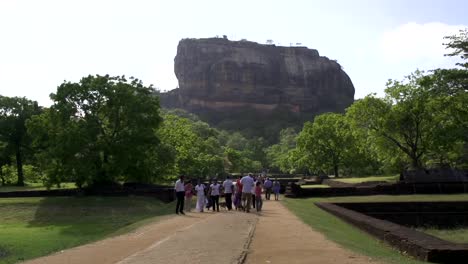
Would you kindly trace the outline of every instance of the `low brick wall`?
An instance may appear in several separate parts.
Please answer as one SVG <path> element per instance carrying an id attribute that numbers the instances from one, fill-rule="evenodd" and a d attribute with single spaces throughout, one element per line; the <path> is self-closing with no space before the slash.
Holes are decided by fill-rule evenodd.
<path id="1" fill-rule="evenodd" d="M 402 226 L 389 221 L 379 219 L 330 203 L 314 203 L 320 208 L 348 222 L 391 245 L 401 251 L 413 256 L 418 259 L 431 262 L 440 263 L 465 263 L 468 258 L 468 244 L 458 244 L 443 240 L 412 229 L 407 227 Z"/>
<path id="2" fill-rule="evenodd" d="M 128 196 L 132 195 L 139 196 L 147 196 L 154 197 L 164 202 L 171 202 L 175 200 L 175 196 L 173 188 L 165 187 L 160 187 L 158 188 L 132 188 L 98 189 L 68 189 L 52 190 L 30 191 L 0 192 L 0 198 L 27 197 L 49 197 L 72 196 L 86 196 L 90 195 L 103 196 Z"/>
<path id="3" fill-rule="evenodd" d="M 357 203 L 333 203 L 336 205 L 371 216 L 378 219 L 390 221 L 402 225 L 410 227 L 430 227 L 451 228 L 459 226 L 468 226 L 468 202 L 464 201 L 457 202 L 379 202 Z"/>
<path id="4" fill-rule="evenodd" d="M 425 183 L 411 184 L 405 183 L 389 184 L 385 184 L 374 186 L 364 186 L 321 188 L 310 188 L 304 189 L 292 182 L 286 193 L 287 197 L 295 197 L 299 198 L 304 197 L 322 197 L 345 196 L 356 196 L 377 195 L 381 194 L 390 195 L 419 194 L 445 194 L 468 193 L 468 183 Z"/>

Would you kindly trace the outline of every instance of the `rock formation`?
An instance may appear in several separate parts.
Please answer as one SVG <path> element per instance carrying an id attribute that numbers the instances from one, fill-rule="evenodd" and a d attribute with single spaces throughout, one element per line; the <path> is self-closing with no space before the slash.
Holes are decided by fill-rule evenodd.
<path id="1" fill-rule="evenodd" d="M 286 118 L 284 125 L 292 125 L 301 126 L 302 120 L 310 120 L 317 114 L 325 112 L 342 112 L 354 101 L 354 88 L 350 79 L 337 62 L 319 55 L 318 51 L 304 47 L 281 47 L 273 45 L 264 45 L 248 41 L 232 41 L 222 38 L 210 38 L 206 39 L 184 39 L 179 42 L 174 69 L 179 82 L 179 88 L 161 95 L 161 104 L 167 108 L 181 108 L 199 115 L 212 124 L 224 127 L 225 122 L 249 126 L 249 121 L 245 124 L 236 120 L 246 116 L 265 119 L 276 123 L 278 118 Z"/>

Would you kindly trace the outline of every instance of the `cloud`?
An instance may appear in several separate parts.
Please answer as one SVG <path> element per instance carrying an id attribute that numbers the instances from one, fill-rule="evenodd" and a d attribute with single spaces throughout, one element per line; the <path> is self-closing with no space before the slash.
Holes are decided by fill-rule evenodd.
<path id="1" fill-rule="evenodd" d="M 443 55 L 449 52 L 442 43 L 445 43 L 444 36 L 456 34 L 461 29 L 468 27 L 463 25 L 452 25 L 436 22 L 422 24 L 412 23 L 403 24 L 392 30 L 384 33 L 381 38 L 381 52 L 386 63 L 408 63 L 417 62 L 425 65 L 436 66 L 448 60 Z"/>

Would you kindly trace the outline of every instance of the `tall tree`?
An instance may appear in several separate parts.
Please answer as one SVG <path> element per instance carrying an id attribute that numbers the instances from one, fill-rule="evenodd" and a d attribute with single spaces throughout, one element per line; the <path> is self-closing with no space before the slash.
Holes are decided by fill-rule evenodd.
<path id="1" fill-rule="evenodd" d="M 307 122 L 297 138 L 297 144 L 299 151 L 308 158 L 310 167 L 319 168 L 325 170 L 332 168 L 336 177 L 339 177 L 339 168 L 343 165 L 349 154 L 353 153 L 355 145 L 354 144 L 352 135 L 344 115 L 332 113 L 328 113 L 320 115 L 315 118 L 313 123 Z"/>
<path id="2" fill-rule="evenodd" d="M 42 163 L 50 178 L 54 181 L 59 181 L 65 177 L 72 177 L 79 187 L 85 183 L 98 185 L 108 183 L 119 179 L 130 180 L 149 181 L 157 176 L 151 168 L 158 153 L 159 141 L 155 133 L 161 121 L 158 98 L 153 95 L 154 91 L 151 87 L 146 87 L 138 79 L 119 77 L 101 76 L 97 75 L 82 78 L 79 83 L 65 82 L 59 86 L 56 93 L 50 96 L 54 103 L 43 115 L 35 117 L 28 124 L 35 137 L 35 144 L 45 150 L 40 156 Z"/>
<path id="3" fill-rule="evenodd" d="M 30 149 L 30 138 L 26 126 L 26 121 L 30 119 L 31 117 L 40 113 L 40 108 L 37 103 L 37 102 L 29 100 L 25 98 L 0 96 L 0 141 L 6 142 L 8 148 L 14 153 L 16 161 L 17 175 L 18 176 L 17 183 L 18 186 L 24 186 L 23 163 L 26 151 Z"/>

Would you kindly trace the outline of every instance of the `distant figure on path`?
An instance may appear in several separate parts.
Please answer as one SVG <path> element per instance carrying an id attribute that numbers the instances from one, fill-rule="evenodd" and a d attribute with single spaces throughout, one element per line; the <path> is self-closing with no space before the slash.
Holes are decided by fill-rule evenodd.
<path id="1" fill-rule="evenodd" d="M 193 190 L 193 186 L 190 179 L 189 179 L 185 185 L 185 211 L 190 212 L 191 210 L 192 202 Z"/>
<path id="2" fill-rule="evenodd" d="M 177 201 L 176 208 L 176 214 L 178 214 L 180 213 L 184 215 L 185 213 L 183 212 L 184 208 L 185 189 L 184 182 L 184 175 L 181 175 L 179 179 L 179 180 L 176 181 L 174 190 L 175 189 Z"/>
<path id="3" fill-rule="evenodd" d="M 213 181 L 210 179 L 208 182 L 208 184 L 205 191 L 206 195 L 206 200 L 205 198 L 206 204 L 205 202 L 207 210 L 211 210 L 210 209 L 212 205 L 211 192 L 211 186 Z"/>
<path id="4" fill-rule="evenodd" d="M 197 185 L 195 186 L 195 190 L 197 195 L 197 199 L 196 210 L 199 212 L 204 212 L 205 200 L 205 186 L 199 179 Z"/>
<path id="5" fill-rule="evenodd" d="M 233 186 L 233 182 L 231 181 L 229 176 L 227 176 L 225 181 L 223 183 L 224 192 L 225 196 L 226 207 L 227 207 L 229 211 L 232 210 L 232 200 Z"/>
<path id="6" fill-rule="evenodd" d="M 235 194 L 234 203 L 236 210 L 240 210 L 242 207 L 242 189 L 243 185 L 241 183 L 241 176 L 238 176 L 238 178 L 236 182 Z"/>
<path id="7" fill-rule="evenodd" d="M 242 202 L 244 209 L 247 213 L 250 212 L 250 205 L 252 197 L 252 192 L 254 181 L 251 173 L 248 174 L 250 175 L 245 176 L 241 179 L 242 189 Z"/>
<path id="8" fill-rule="evenodd" d="M 255 210 L 256 206 L 255 188 L 257 181 L 258 183 L 258 178 L 254 177 L 253 178 L 253 186 L 251 190 L 251 192 L 252 206 Z"/>
<path id="9" fill-rule="evenodd" d="M 279 200 L 280 189 L 281 187 L 280 183 L 276 178 L 275 181 L 273 183 L 273 191 L 276 202 L 277 201 Z"/>
<path id="10" fill-rule="evenodd" d="M 265 193 L 265 200 L 270 200 L 271 192 L 272 192 L 273 182 L 268 178 L 267 177 L 264 183 Z"/>
<path id="11" fill-rule="evenodd" d="M 261 212 L 263 203 L 261 195 L 262 193 L 262 189 L 261 182 L 257 180 L 255 189 L 256 203 L 256 208 L 257 212 Z"/>
<path id="12" fill-rule="evenodd" d="M 221 185 L 216 181 L 218 180 L 214 180 L 214 182 L 210 187 L 211 192 L 211 196 L 213 211 L 215 211 L 219 212 L 219 203 L 220 189 Z"/>

